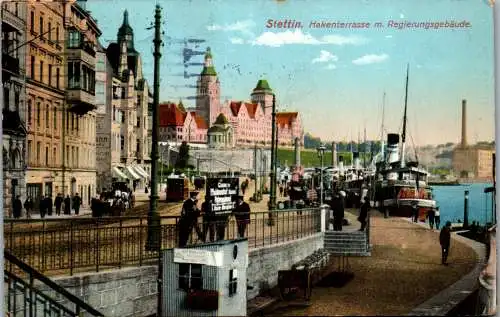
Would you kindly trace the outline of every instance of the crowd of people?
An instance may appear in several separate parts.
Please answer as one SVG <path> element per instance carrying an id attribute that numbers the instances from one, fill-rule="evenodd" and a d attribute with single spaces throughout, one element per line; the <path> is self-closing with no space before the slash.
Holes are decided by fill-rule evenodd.
<path id="1" fill-rule="evenodd" d="M 92 198 L 91 203 L 92 217 L 101 217 L 105 215 L 114 216 L 120 216 L 124 214 L 127 209 L 132 209 L 135 205 L 135 199 L 134 190 L 130 189 L 127 185 L 123 184 L 119 185 L 116 185 L 110 190 L 103 189 L 99 196 Z"/>
<path id="2" fill-rule="evenodd" d="M 79 215 L 82 204 L 82 200 L 78 193 L 75 193 L 71 198 L 70 195 L 63 196 L 60 192 L 53 201 L 50 195 L 46 195 L 40 199 L 38 206 L 39 213 L 42 219 L 48 216 L 52 216 L 54 212 L 56 216 L 60 216 L 62 211 L 64 215 L 71 215 L 73 210 L 75 215 Z M 36 206 L 32 197 L 28 196 L 23 205 L 19 195 L 14 199 L 13 206 L 13 216 L 16 220 L 22 217 L 23 209 L 24 208 L 26 218 L 30 219 L 33 215 L 33 212 Z"/>
<path id="3" fill-rule="evenodd" d="M 194 191 L 190 193 L 190 198 L 184 201 L 181 212 L 181 216 L 178 225 L 179 243 L 179 247 L 186 246 L 193 231 L 195 232 L 199 241 L 206 242 L 208 241 L 213 242 L 225 239 L 226 230 L 230 217 L 234 215 L 237 226 L 238 237 L 241 238 L 245 237 L 247 227 L 250 222 L 250 206 L 244 200 L 244 195 L 238 195 L 234 209 L 229 213 L 216 213 L 212 207 L 215 201 L 210 197 L 206 197 L 204 202 L 201 205 L 201 210 L 198 206 L 199 202 L 197 198 L 199 193 Z M 202 221 L 200 225 L 199 221 L 200 216 Z"/>

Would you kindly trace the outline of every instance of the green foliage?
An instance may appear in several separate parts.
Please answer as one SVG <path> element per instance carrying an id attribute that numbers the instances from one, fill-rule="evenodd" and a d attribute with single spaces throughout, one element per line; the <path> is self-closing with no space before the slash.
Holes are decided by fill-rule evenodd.
<path id="1" fill-rule="evenodd" d="M 179 148 L 179 152 L 176 163 L 175 165 L 176 169 L 184 169 L 188 167 L 189 153 L 189 145 L 184 141 Z"/>
<path id="2" fill-rule="evenodd" d="M 316 150 L 305 149 L 301 151 L 301 164 L 305 167 L 318 167 L 321 165 L 321 161 Z M 294 151 L 290 149 L 278 149 L 278 161 L 280 165 L 285 165 L 289 166 L 293 165 L 295 156 Z M 332 154 L 331 150 L 329 151 L 325 151 L 323 161 L 324 166 L 330 166 L 332 162 Z M 338 155 L 343 157 L 344 161 L 344 164 L 349 165 L 351 164 L 351 157 L 352 157 L 350 152 L 338 152 Z M 370 162 L 370 155 L 368 152 L 366 155 L 366 163 Z M 363 153 L 360 153 L 360 159 L 363 164 Z"/>

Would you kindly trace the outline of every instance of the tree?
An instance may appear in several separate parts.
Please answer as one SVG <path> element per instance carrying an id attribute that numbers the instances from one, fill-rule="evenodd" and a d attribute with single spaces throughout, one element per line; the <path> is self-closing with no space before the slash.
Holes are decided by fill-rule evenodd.
<path id="1" fill-rule="evenodd" d="M 179 148 L 179 153 L 176 162 L 175 167 L 179 169 L 183 169 L 187 167 L 188 167 L 189 155 L 189 146 L 186 141 L 183 141 L 180 147 Z"/>

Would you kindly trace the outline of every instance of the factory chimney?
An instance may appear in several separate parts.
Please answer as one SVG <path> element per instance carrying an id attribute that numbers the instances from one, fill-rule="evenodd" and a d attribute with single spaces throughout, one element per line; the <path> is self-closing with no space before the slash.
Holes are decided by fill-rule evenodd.
<path id="1" fill-rule="evenodd" d="M 461 143 L 461 147 L 464 148 L 467 146 L 467 120 L 466 105 L 466 101 L 464 98 L 462 101 L 462 130 Z"/>

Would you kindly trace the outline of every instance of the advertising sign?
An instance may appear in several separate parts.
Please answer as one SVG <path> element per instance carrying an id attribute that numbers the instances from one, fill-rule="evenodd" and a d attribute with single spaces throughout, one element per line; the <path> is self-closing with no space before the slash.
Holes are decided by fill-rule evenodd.
<path id="1" fill-rule="evenodd" d="M 235 207 L 236 200 L 239 193 L 239 178 L 208 178 L 206 186 L 206 195 L 207 199 L 212 200 L 211 206 L 212 210 L 216 215 L 227 214 L 231 213 Z"/>

